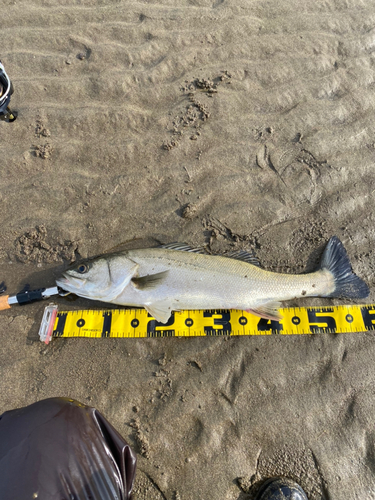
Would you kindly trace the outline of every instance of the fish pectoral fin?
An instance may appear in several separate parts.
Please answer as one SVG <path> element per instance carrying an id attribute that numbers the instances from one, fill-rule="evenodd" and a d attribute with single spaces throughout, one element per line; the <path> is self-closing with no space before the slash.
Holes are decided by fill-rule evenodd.
<path id="1" fill-rule="evenodd" d="M 172 311 L 172 307 L 169 305 L 165 303 L 155 303 L 153 304 L 144 306 L 151 316 L 155 318 L 158 321 L 162 323 L 167 323 L 171 315 Z"/>
<path id="2" fill-rule="evenodd" d="M 281 302 L 274 301 L 276 302 L 269 302 L 259 306 L 255 308 L 246 310 L 248 312 L 257 316 L 271 320 L 275 320 L 278 321 L 282 319 L 282 315 L 280 314 L 279 309 L 282 305 Z"/>
<path id="3" fill-rule="evenodd" d="M 168 270 L 162 272 L 154 274 L 141 277 L 135 277 L 131 279 L 132 282 L 135 287 L 140 290 L 148 290 L 153 289 L 162 283 L 165 279 L 169 272 Z"/>

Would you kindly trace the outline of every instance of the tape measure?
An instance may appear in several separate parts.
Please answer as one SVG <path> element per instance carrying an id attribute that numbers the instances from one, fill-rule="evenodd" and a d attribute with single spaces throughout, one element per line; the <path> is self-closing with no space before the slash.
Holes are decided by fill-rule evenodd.
<path id="1" fill-rule="evenodd" d="M 58 311 L 57 305 L 50 305 L 46 307 L 39 333 L 41 340 L 47 343 L 53 338 L 70 338 L 74 337 L 97 338 L 109 337 L 114 338 L 180 337 L 239 335 L 291 335 L 375 331 L 375 304 L 368 305 L 345 305 L 326 307 L 293 307 L 280 309 L 283 319 L 279 321 L 275 321 L 257 317 L 247 312 L 239 310 L 199 310 L 174 312 L 166 324 L 158 322 L 144 309 L 131 309 Z"/>

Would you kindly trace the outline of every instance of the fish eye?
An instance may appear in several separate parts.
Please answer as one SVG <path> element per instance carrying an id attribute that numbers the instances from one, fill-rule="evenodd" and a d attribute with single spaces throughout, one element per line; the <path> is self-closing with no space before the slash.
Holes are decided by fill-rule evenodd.
<path id="1" fill-rule="evenodd" d="M 88 267 L 86 264 L 82 264 L 77 268 L 77 272 L 81 274 L 83 274 L 87 272 L 89 268 Z"/>

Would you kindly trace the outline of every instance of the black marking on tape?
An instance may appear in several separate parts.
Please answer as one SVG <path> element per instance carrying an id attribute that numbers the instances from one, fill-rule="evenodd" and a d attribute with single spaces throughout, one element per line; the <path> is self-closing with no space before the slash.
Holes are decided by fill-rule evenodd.
<path id="1" fill-rule="evenodd" d="M 57 316 L 58 322 L 56 326 L 56 328 L 53 332 L 53 336 L 60 337 L 63 335 L 66 321 L 68 312 L 67 314 L 66 312 L 63 313 L 58 313 Z"/>
<path id="2" fill-rule="evenodd" d="M 112 316 L 112 312 L 109 311 L 105 311 L 103 314 L 104 321 L 103 322 L 103 328 L 102 330 L 101 337 L 109 337 L 110 335 L 111 326 Z"/>
<path id="3" fill-rule="evenodd" d="M 334 317 L 326 315 L 321 316 L 317 316 L 317 314 L 326 313 L 334 313 L 334 309 L 331 307 L 325 307 L 323 308 L 314 308 L 316 309 L 307 308 L 308 318 L 310 326 L 310 332 L 315 334 L 320 333 L 332 333 L 336 331 L 336 321 Z"/>
<path id="4" fill-rule="evenodd" d="M 231 335 L 231 332 L 226 330 L 209 328 L 208 327 L 206 331 L 206 326 L 205 329 L 205 335 L 208 336 L 222 336 Z"/>
<path id="5" fill-rule="evenodd" d="M 301 321 L 301 319 L 297 316 L 293 316 L 292 321 L 293 324 L 295 325 L 299 325 Z"/>
<path id="6" fill-rule="evenodd" d="M 243 326 L 245 326 L 248 322 L 247 318 L 245 316 L 241 316 L 238 321 L 239 321 L 239 323 Z"/>
<path id="7" fill-rule="evenodd" d="M 205 318 L 209 318 L 215 315 L 220 315 L 222 318 L 213 318 L 213 322 L 214 326 L 204 326 L 204 331 L 205 335 L 209 336 L 226 335 L 231 335 L 232 329 L 230 318 L 231 320 L 231 315 L 229 310 L 222 310 L 218 311 L 204 311 L 203 316 Z M 221 325 L 222 329 L 215 328 L 215 326 L 218 326 Z"/>
<path id="8" fill-rule="evenodd" d="M 368 306 L 361 307 L 361 312 L 364 323 L 366 330 L 374 330 L 375 328 L 374 322 L 375 320 L 375 307 L 370 305 Z"/>
<path id="9" fill-rule="evenodd" d="M 260 318 L 259 323 L 258 321 L 257 328 L 258 332 L 272 331 L 270 332 L 273 334 L 280 334 L 280 331 L 283 331 L 283 327 L 280 323 L 279 321 L 266 319 L 267 318 Z"/>
<path id="10" fill-rule="evenodd" d="M 352 323 L 354 320 L 353 316 L 351 314 L 347 314 L 345 318 L 348 323 Z"/>
<path id="11" fill-rule="evenodd" d="M 174 337 L 175 335 L 175 330 L 156 330 L 147 335 L 151 338 L 160 337 Z"/>
<path id="12" fill-rule="evenodd" d="M 163 323 L 159 322 L 154 319 L 150 320 L 147 324 L 147 337 L 164 337 L 175 336 L 175 330 L 170 328 L 165 330 L 162 328 L 168 327 L 173 325 L 175 320 L 173 311 L 167 323 Z M 152 317 L 150 314 L 147 316 Z"/>

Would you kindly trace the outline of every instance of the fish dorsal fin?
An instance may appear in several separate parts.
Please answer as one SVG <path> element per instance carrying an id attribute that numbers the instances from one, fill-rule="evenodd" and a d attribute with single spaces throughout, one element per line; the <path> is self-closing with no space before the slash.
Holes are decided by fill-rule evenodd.
<path id="1" fill-rule="evenodd" d="M 205 254 L 206 253 L 203 247 L 197 248 L 191 247 L 191 246 L 184 243 L 174 242 L 175 243 L 164 244 L 166 245 L 161 245 L 160 248 L 168 249 L 172 250 L 181 251 L 185 251 L 189 252 Z"/>
<path id="2" fill-rule="evenodd" d="M 282 306 L 281 302 L 276 301 L 274 302 L 270 302 L 266 303 L 254 308 L 246 310 L 247 312 L 266 319 L 279 321 L 282 317 L 278 309 Z"/>
<path id="3" fill-rule="evenodd" d="M 243 261 L 256 266 L 260 267 L 260 264 L 258 258 L 254 255 L 256 254 L 243 250 L 237 250 L 228 253 L 224 255 L 226 257 L 235 259 Z"/>
<path id="4" fill-rule="evenodd" d="M 144 305 L 145 308 L 153 318 L 162 323 L 167 323 L 171 315 L 172 311 L 172 307 L 166 303 L 164 302 L 162 303 L 155 303 L 148 305 Z"/>
<path id="5" fill-rule="evenodd" d="M 149 275 L 141 277 L 135 277 L 131 280 L 134 286 L 138 289 L 143 291 L 153 289 L 162 283 L 165 279 L 169 272 L 169 270 L 158 273 Z"/>

